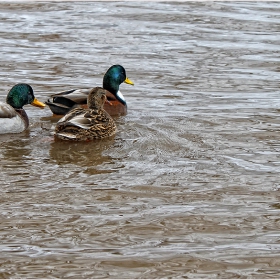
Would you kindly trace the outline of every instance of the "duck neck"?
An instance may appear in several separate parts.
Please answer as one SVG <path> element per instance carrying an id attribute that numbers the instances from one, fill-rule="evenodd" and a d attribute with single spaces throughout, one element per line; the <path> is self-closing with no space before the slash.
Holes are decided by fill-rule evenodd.
<path id="1" fill-rule="evenodd" d="M 118 91 L 115 96 L 116 96 L 116 99 L 125 106 L 126 106 L 126 102 L 124 97 L 120 91 L 118 89 Z"/>
<path id="2" fill-rule="evenodd" d="M 113 88 L 106 87 L 102 87 L 114 95 L 115 97 L 121 104 L 126 105 L 126 102 L 123 96 L 119 90 L 119 89 L 117 90 Z"/>
<path id="3" fill-rule="evenodd" d="M 24 121 L 25 125 L 25 129 L 27 129 L 29 125 L 29 119 L 24 109 L 20 108 L 22 109 L 15 109 L 15 110 L 20 116 Z"/>
<path id="4" fill-rule="evenodd" d="M 105 89 L 114 95 L 118 101 L 124 105 L 126 105 L 126 102 L 121 93 L 119 96 L 119 85 L 124 81 L 118 80 L 113 80 L 111 76 L 106 73 L 103 79 L 103 88 Z"/>

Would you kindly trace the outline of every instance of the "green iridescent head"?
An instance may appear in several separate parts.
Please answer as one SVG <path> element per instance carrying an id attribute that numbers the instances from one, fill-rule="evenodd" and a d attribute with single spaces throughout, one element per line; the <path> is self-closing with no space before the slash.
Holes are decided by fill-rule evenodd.
<path id="1" fill-rule="evenodd" d="M 128 84 L 134 85 L 134 83 L 127 78 L 125 69 L 120 65 L 112 65 L 107 71 L 104 76 L 103 81 L 103 88 L 107 90 L 113 94 L 121 103 L 125 105 L 126 103 L 125 99 L 124 98 L 119 91 L 119 88 L 120 84 L 124 82 Z"/>
<path id="2" fill-rule="evenodd" d="M 37 100 L 34 96 L 33 90 L 31 86 L 27 84 L 18 84 L 14 86 L 13 86 L 11 90 L 9 92 L 6 99 L 6 103 L 12 106 L 13 108 L 18 109 L 22 109 L 23 106 L 29 104 L 40 107 L 45 107 L 45 104 Z"/>

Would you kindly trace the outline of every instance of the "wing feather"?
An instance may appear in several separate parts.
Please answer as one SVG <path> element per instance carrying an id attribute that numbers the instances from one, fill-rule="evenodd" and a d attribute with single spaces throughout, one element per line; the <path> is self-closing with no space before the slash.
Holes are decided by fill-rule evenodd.
<path id="1" fill-rule="evenodd" d="M 2 102 L 0 102 L 0 118 L 12 118 L 16 116 L 17 115 L 16 112 L 13 107 L 6 103 Z"/>

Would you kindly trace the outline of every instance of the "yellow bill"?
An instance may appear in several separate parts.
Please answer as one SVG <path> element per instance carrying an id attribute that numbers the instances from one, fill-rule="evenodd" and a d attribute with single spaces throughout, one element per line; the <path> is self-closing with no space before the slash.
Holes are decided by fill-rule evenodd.
<path id="1" fill-rule="evenodd" d="M 33 102 L 30 104 L 37 107 L 44 108 L 46 105 L 38 100 L 39 99 L 34 98 Z"/>
<path id="2" fill-rule="evenodd" d="M 130 79 L 126 78 L 124 82 L 131 85 L 135 85 L 134 84 Z"/>

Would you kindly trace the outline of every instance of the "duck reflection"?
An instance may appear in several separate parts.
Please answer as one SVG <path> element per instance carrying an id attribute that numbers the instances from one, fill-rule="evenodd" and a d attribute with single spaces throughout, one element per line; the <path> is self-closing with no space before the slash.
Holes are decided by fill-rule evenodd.
<path id="1" fill-rule="evenodd" d="M 55 141 L 50 145 L 50 158 L 56 161 L 57 165 L 71 164 L 78 165 L 82 167 L 95 167 L 102 164 L 107 163 L 111 163 L 113 160 L 113 158 L 107 155 L 103 155 L 105 151 L 112 147 L 114 143 L 114 137 L 106 139 L 87 142 L 83 142 Z"/>

